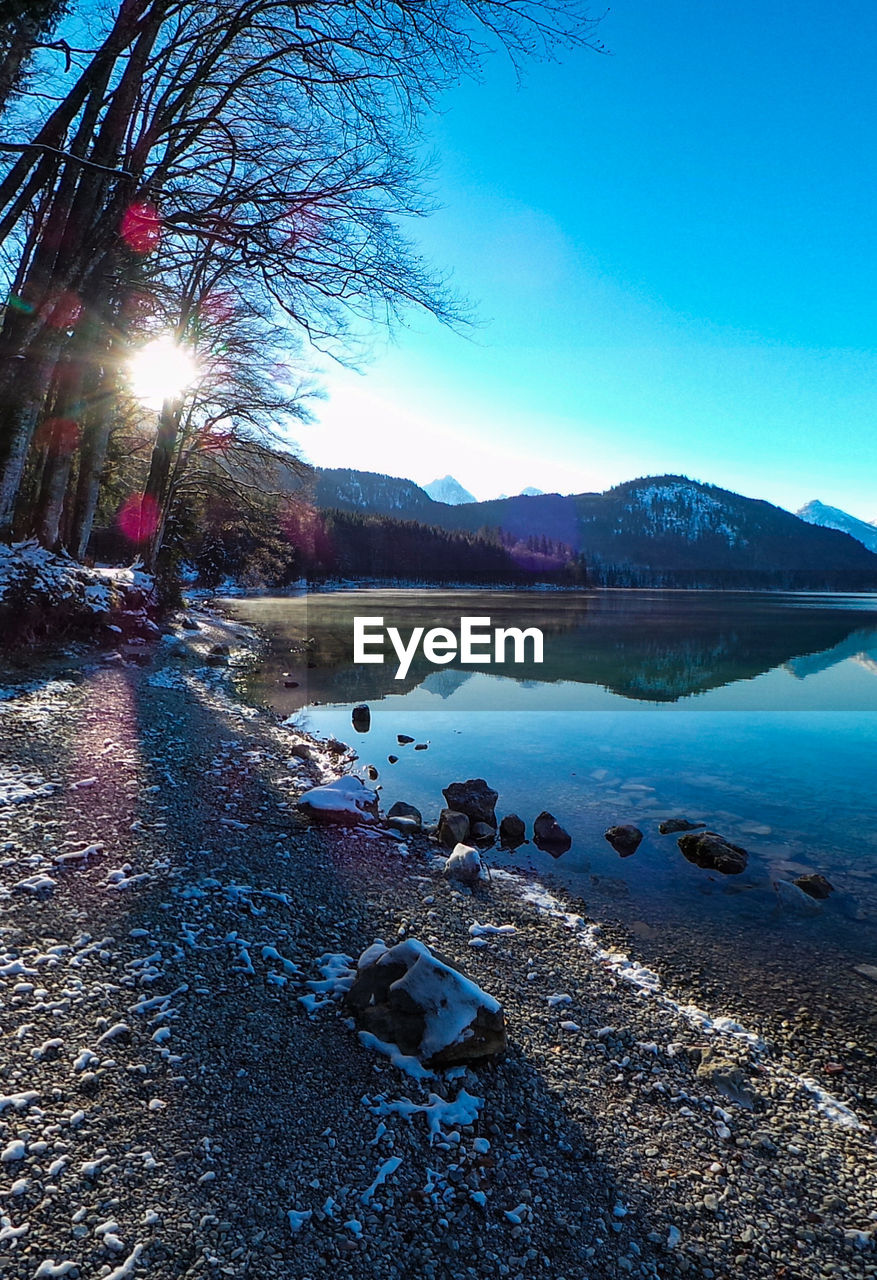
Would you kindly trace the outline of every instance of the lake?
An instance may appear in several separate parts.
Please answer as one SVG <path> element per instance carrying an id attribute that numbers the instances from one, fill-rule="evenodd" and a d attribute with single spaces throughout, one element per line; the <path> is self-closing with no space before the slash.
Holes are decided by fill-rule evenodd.
<path id="1" fill-rule="evenodd" d="M 825 1017 L 877 1021 L 877 986 L 853 967 L 877 964 L 877 596 L 645 591 L 550 593 L 423 590 L 371 590 L 221 601 L 223 609 L 260 629 L 270 643 L 265 662 L 247 679 L 246 694 L 318 735 L 339 737 L 379 770 L 383 806 L 405 799 L 434 821 L 444 803 L 440 790 L 452 781 L 481 776 L 500 793 L 496 814 L 518 813 L 529 826 L 540 811 L 549 810 L 574 838 L 571 850 L 557 861 L 529 844 L 514 854 L 489 853 L 493 865 L 513 864 L 557 880 L 583 901 L 591 917 L 620 925 L 636 938 L 638 956 L 691 976 L 729 1001 L 808 1008 Z M 494 625 L 538 626 L 544 633 L 544 663 L 500 668 L 429 664 L 420 654 L 403 681 L 395 679 L 396 659 L 368 666 L 353 662 L 353 616 L 381 617 L 405 635 L 415 625 L 456 627 L 461 616 L 491 616 Z M 673 835 L 658 835 L 658 821 L 681 815 L 704 824 L 750 852 L 745 873 L 727 878 L 686 863 Z M 782 884 L 812 871 L 826 876 L 836 891 L 807 914 L 786 900 Z M 602 836 L 607 826 L 633 822 L 645 835 L 634 857 L 621 858 Z M 372 712 L 368 733 L 355 731 L 351 708 L 364 701 Z M 398 745 L 400 732 L 428 746 Z"/>

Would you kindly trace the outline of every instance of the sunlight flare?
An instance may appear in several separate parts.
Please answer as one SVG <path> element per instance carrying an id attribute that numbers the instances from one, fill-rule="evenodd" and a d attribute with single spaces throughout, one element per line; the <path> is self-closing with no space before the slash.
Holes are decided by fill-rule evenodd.
<path id="1" fill-rule="evenodd" d="M 128 379 L 131 392 L 144 406 L 158 410 L 164 401 L 181 397 L 200 376 L 201 371 L 192 350 L 180 345 L 169 335 L 164 335 L 146 344 L 132 355 L 128 364 Z"/>

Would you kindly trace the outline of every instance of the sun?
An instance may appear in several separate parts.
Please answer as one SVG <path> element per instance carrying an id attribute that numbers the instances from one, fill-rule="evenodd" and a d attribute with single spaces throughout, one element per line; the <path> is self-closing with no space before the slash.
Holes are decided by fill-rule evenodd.
<path id="1" fill-rule="evenodd" d="M 128 363 L 128 381 L 131 392 L 146 407 L 159 410 L 165 401 L 179 398 L 198 378 L 201 372 L 193 352 L 189 349 L 180 345 L 169 335 L 164 335 L 148 343 L 133 354 Z"/>

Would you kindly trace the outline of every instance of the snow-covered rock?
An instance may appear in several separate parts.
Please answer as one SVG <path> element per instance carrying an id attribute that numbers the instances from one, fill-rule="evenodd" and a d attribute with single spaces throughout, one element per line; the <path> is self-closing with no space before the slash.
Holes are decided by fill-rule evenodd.
<path id="1" fill-rule="evenodd" d="M 380 1040 L 396 1044 L 404 1052 L 433 1067 L 444 1067 L 499 1053 L 506 1047 L 504 1014 L 498 1001 L 416 939 L 408 939 L 389 949 L 381 943 L 372 945 L 360 956 L 356 977 L 345 999 L 361 1026 Z"/>
<path id="2" fill-rule="evenodd" d="M 299 799 L 298 806 L 325 820 L 346 823 L 368 823 L 376 820 L 378 799 L 376 792 L 366 787 L 360 778 L 353 776 L 345 776 L 306 791 Z"/>
<path id="3" fill-rule="evenodd" d="M 444 873 L 448 878 L 457 880 L 465 885 L 471 886 L 486 878 L 480 856 L 477 849 L 459 842 L 445 862 Z"/>

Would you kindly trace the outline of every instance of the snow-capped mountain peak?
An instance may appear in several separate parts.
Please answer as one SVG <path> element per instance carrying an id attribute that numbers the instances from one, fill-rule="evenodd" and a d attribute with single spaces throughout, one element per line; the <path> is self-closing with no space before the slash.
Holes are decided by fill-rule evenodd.
<path id="1" fill-rule="evenodd" d="M 877 553 L 877 527 L 853 516 L 838 508 L 814 500 L 807 503 L 796 513 L 798 517 L 808 523 L 844 532 L 856 539 L 871 551 Z"/>
<path id="2" fill-rule="evenodd" d="M 458 505 L 476 502 L 475 497 L 468 491 L 451 475 L 447 475 L 442 478 L 435 480 L 424 486 L 425 491 L 434 501 L 444 503 L 448 505 Z"/>

